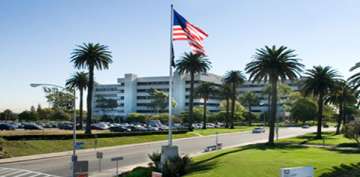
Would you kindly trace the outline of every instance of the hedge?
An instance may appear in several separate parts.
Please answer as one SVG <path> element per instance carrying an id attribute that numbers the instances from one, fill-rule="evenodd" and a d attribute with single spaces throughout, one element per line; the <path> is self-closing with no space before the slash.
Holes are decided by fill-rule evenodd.
<path id="1" fill-rule="evenodd" d="M 114 137 L 129 136 L 150 135 L 155 135 L 166 134 L 169 132 L 167 131 L 147 131 L 145 132 L 117 132 L 103 133 L 87 135 L 88 134 L 77 134 L 77 139 L 100 138 L 107 138 Z M 53 135 L 18 135 L 4 136 L 0 136 L 0 138 L 2 138 L 8 141 L 25 140 L 61 140 L 72 139 L 74 135 L 70 134 L 57 134 Z M 187 133 L 187 130 L 175 130 L 174 129 L 173 134 L 178 134 Z"/>

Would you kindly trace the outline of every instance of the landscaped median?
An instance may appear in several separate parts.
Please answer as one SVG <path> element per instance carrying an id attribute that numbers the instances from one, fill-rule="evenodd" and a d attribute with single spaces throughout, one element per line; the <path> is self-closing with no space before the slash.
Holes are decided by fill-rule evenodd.
<path id="1" fill-rule="evenodd" d="M 280 140 L 276 145 L 271 146 L 264 144 L 260 144 L 250 145 L 213 152 L 194 157 L 190 166 L 187 171 L 186 177 L 275 177 L 279 177 L 281 168 L 308 166 L 314 167 L 316 177 L 360 177 L 360 151 L 356 148 L 356 143 L 351 140 L 344 138 L 343 135 L 336 135 L 332 132 L 328 132 L 323 134 L 325 138 L 325 146 L 322 148 L 323 141 L 314 139 L 315 134 L 311 133 L 302 136 Z M 148 177 L 152 168 L 145 168 L 141 167 L 128 174 L 120 177 Z M 313 145 L 316 147 L 311 147 Z"/>
<path id="2" fill-rule="evenodd" d="M 58 152 L 68 151 L 72 149 L 72 141 L 70 131 L 53 130 L 49 131 L 39 131 L 35 132 L 31 131 L 18 131 L 20 132 L 13 131 L 5 132 L 1 132 L 2 137 L 1 142 L 3 150 L 4 157 L 14 157 L 30 155 Z M 120 136 L 106 135 L 110 132 L 105 132 L 97 131 L 98 135 L 98 138 L 84 138 L 84 137 L 83 132 L 79 132 L 79 137 L 83 137 L 77 140 L 84 143 L 83 149 L 115 146 L 142 143 L 156 141 L 167 140 L 167 133 L 165 132 L 161 134 L 153 134 L 130 136 Z M 233 129 L 229 129 L 221 128 L 201 130 L 195 130 L 192 132 L 174 134 L 174 139 L 194 137 L 197 136 L 203 136 L 215 134 L 216 132 L 220 133 L 231 133 L 250 130 L 251 128 L 245 126 L 240 128 L 240 126 Z M 10 138 L 12 136 L 21 136 L 14 138 L 17 140 L 5 140 Z M 61 135 L 70 136 L 66 138 L 61 138 Z M 24 134 L 23 138 L 20 137 Z"/>

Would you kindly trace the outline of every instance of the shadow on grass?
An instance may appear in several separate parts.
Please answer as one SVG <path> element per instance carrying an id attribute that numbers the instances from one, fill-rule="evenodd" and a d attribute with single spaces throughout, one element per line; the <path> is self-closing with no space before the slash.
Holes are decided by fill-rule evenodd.
<path id="1" fill-rule="evenodd" d="M 301 149 L 305 149 L 309 147 L 307 147 L 296 145 L 285 143 L 277 143 L 279 144 L 272 145 L 264 144 L 260 144 L 248 145 L 243 147 L 239 147 L 235 149 L 214 155 L 209 157 L 209 158 L 196 162 L 193 163 L 190 169 L 190 173 L 197 172 L 205 171 L 213 169 L 216 165 L 217 163 L 217 159 L 218 159 L 222 157 L 243 151 L 250 150 L 263 150 L 261 151 L 270 150 L 288 150 Z"/>
<path id="2" fill-rule="evenodd" d="M 356 163 L 358 164 L 353 164 L 347 165 L 341 164 L 340 166 L 336 166 L 332 167 L 331 171 L 323 174 L 319 177 L 359 177 L 360 175 L 360 163 Z"/>

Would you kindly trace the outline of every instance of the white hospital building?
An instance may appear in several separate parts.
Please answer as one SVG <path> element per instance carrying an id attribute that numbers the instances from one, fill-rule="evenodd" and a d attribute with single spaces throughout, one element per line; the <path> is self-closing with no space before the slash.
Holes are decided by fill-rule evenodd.
<path id="1" fill-rule="evenodd" d="M 96 117 L 104 114 L 112 116 L 126 117 L 128 115 L 135 112 L 145 114 L 153 114 L 154 110 L 150 106 L 151 99 L 148 94 L 151 89 L 155 89 L 167 92 L 169 91 L 169 76 L 145 77 L 139 77 L 134 74 L 125 74 L 125 77 L 117 79 L 117 84 L 95 84 L 93 103 L 93 112 Z M 188 76 L 182 75 L 175 72 L 173 79 L 173 87 L 172 98 L 176 101 L 176 105 L 173 111 L 175 115 L 182 113 L 188 109 L 189 88 L 190 86 L 189 82 L 190 78 Z M 195 82 L 194 87 L 196 88 L 200 81 L 211 82 L 211 83 L 220 84 L 222 83 L 222 77 L 213 74 L 208 73 L 195 76 Z M 102 97 L 108 99 L 114 99 L 118 101 L 118 107 L 110 110 L 104 110 L 97 106 L 97 98 Z M 219 105 L 220 99 L 214 97 L 209 99 L 207 104 L 209 111 L 214 112 L 219 111 Z M 203 105 L 203 100 L 199 99 L 194 99 L 194 106 Z"/>
<path id="2" fill-rule="evenodd" d="M 169 91 L 169 76 L 143 77 L 139 77 L 134 74 L 125 74 L 124 78 L 118 78 L 116 84 L 95 84 L 93 103 L 93 114 L 96 116 L 100 116 L 105 114 L 110 116 L 127 117 L 130 113 L 155 114 L 154 110 L 150 106 L 151 99 L 149 96 L 149 92 L 151 89 L 155 89 L 167 92 Z M 173 79 L 173 92 L 172 96 L 176 103 L 173 113 L 177 115 L 188 110 L 189 86 L 190 88 L 189 80 L 190 80 L 189 76 L 179 74 L 175 72 Z M 262 92 L 266 86 L 266 83 L 254 83 L 247 81 L 239 87 L 237 91 L 241 94 L 248 92 L 255 92 L 260 99 L 259 105 L 255 105 L 251 107 L 251 111 L 259 113 L 268 111 L 269 106 L 267 96 Z M 211 73 L 208 73 L 195 76 L 195 83 L 194 87 L 196 88 L 200 81 L 210 82 L 216 84 L 222 84 L 222 77 Z M 99 97 L 117 100 L 118 104 L 117 108 L 106 110 L 97 106 Z M 207 105 L 210 112 L 219 112 L 219 104 L 222 98 L 216 97 L 211 97 L 208 101 Z M 287 84 L 294 90 L 299 90 L 298 84 L 291 82 L 284 82 Z M 194 106 L 198 106 L 203 105 L 203 99 L 194 99 Z M 284 115 L 281 102 L 278 103 L 278 115 L 280 116 Z"/>

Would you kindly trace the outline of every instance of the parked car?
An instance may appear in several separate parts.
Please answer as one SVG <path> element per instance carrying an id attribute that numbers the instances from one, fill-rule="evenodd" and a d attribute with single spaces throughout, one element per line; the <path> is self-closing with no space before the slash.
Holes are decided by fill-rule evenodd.
<path id="1" fill-rule="evenodd" d="M 41 126 L 37 124 L 33 123 L 25 123 L 23 128 L 26 130 L 42 130 L 45 129 Z"/>
<path id="2" fill-rule="evenodd" d="M 72 130 L 73 129 L 73 125 L 74 124 L 65 122 L 63 123 L 59 123 L 58 126 L 59 129 L 68 130 Z"/>
<path id="3" fill-rule="evenodd" d="M 5 123 L 1 123 L 0 126 L 0 130 L 15 130 L 16 128 L 16 127 L 10 124 Z"/>
<path id="4" fill-rule="evenodd" d="M 105 123 L 103 123 L 99 122 L 101 123 L 96 123 L 91 125 L 91 128 L 95 130 L 108 130 L 110 127 Z"/>
<path id="5" fill-rule="evenodd" d="M 120 126 L 113 126 L 108 129 L 112 132 L 131 132 L 131 129 L 124 126 L 118 125 Z"/>
<path id="6" fill-rule="evenodd" d="M 265 129 L 262 127 L 257 127 L 253 129 L 252 132 L 253 133 L 265 133 Z"/>

